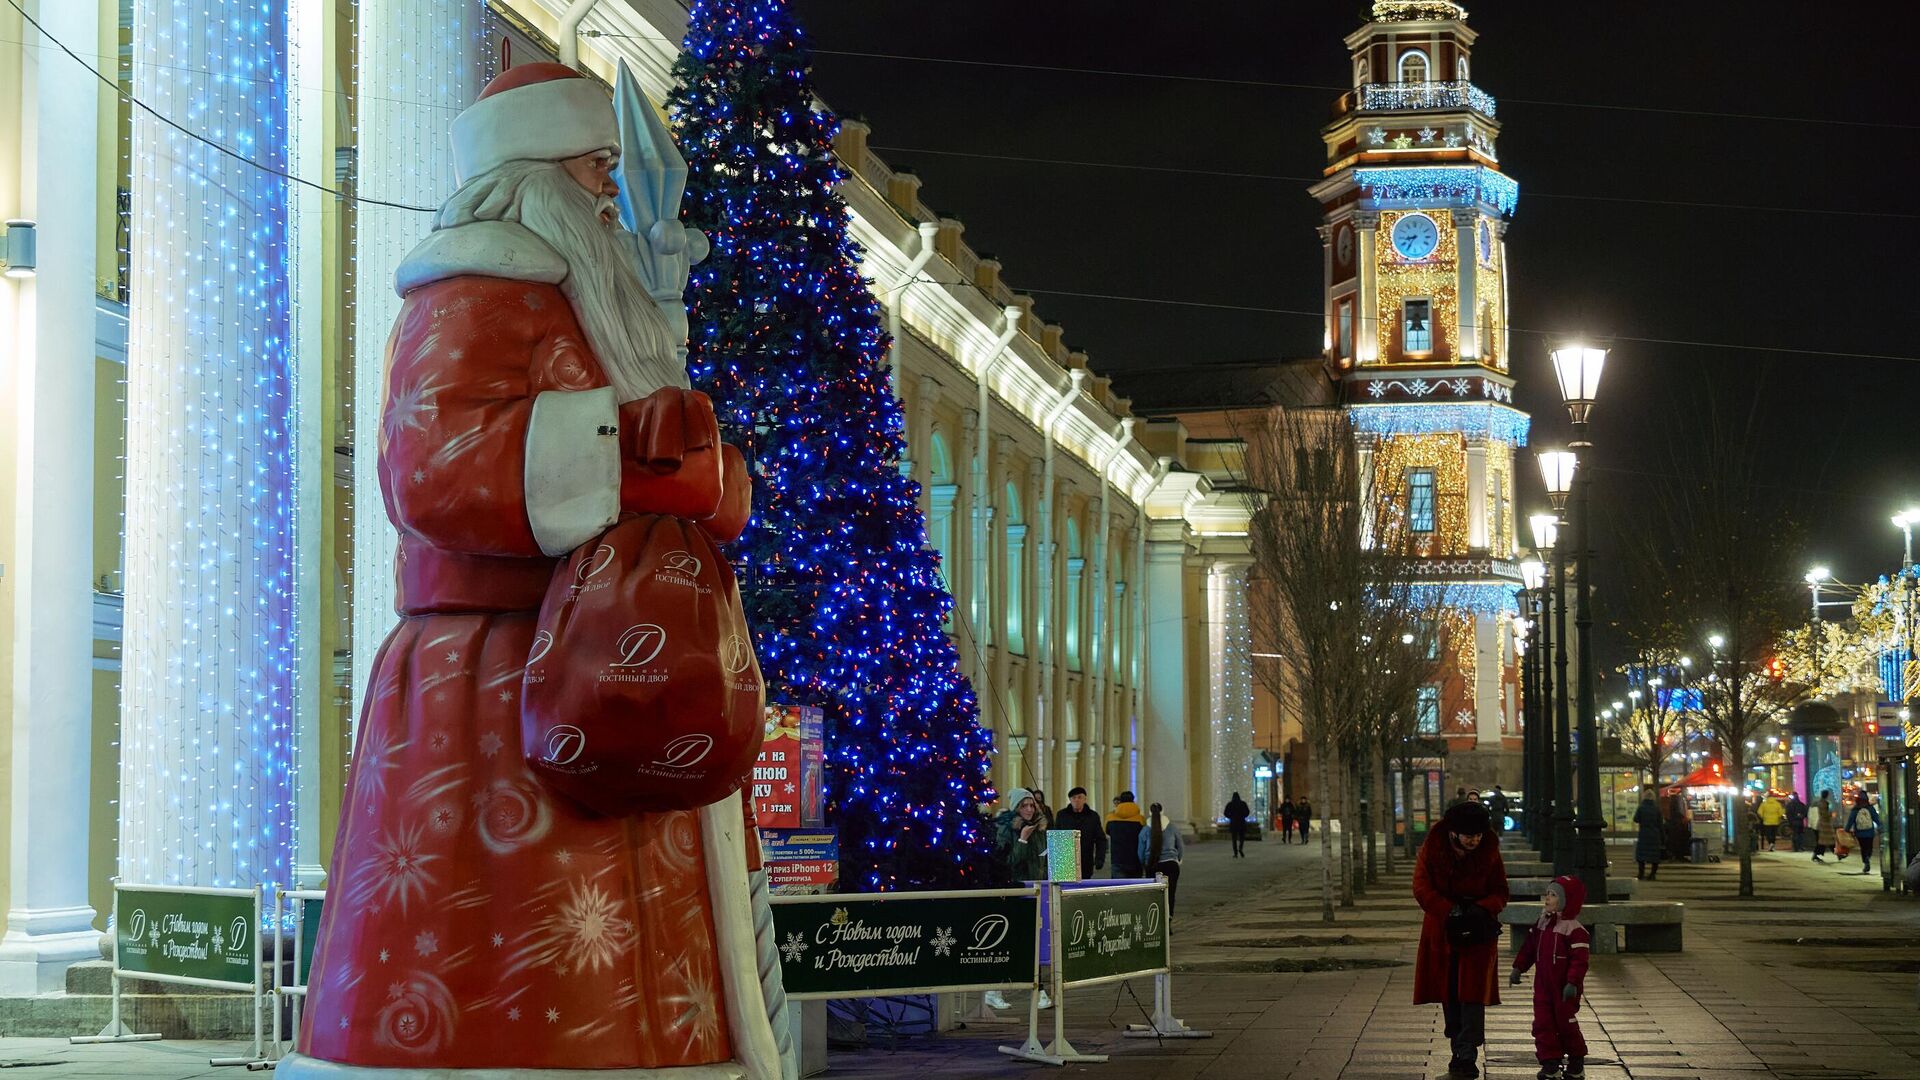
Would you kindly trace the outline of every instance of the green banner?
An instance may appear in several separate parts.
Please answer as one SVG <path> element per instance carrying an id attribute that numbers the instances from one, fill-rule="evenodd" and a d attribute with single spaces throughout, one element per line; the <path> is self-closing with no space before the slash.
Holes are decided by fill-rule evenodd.
<path id="1" fill-rule="evenodd" d="M 899 893 L 884 901 L 872 895 L 829 894 L 773 904 L 775 926 L 781 949 L 783 982 L 788 995 L 859 996 L 910 990 L 1031 985 L 1036 979 L 1037 904 L 1033 896 L 938 894 L 930 897 Z"/>
<path id="2" fill-rule="evenodd" d="M 301 931 L 302 935 L 300 963 L 296 982 L 300 985 L 309 985 L 312 976 L 314 953 L 320 926 L 323 900 L 315 898 L 303 898 L 296 901 L 300 906 Z"/>
<path id="3" fill-rule="evenodd" d="M 1060 893 L 1058 919 L 1060 976 L 1063 982 L 1074 983 L 1154 971 L 1171 966 L 1166 921 L 1167 904 L 1165 887 L 1134 887 L 1119 890 L 1063 889 Z"/>
<path id="4" fill-rule="evenodd" d="M 254 897 L 175 892 L 143 889 L 122 889 L 118 893 L 116 934 L 117 966 L 121 971 L 251 984 L 257 974 Z"/>

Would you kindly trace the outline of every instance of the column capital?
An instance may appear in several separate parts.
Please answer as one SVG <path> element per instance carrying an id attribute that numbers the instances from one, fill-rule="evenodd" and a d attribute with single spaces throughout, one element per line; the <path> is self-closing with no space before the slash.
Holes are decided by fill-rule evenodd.
<path id="1" fill-rule="evenodd" d="M 1363 210 L 1354 212 L 1351 219 L 1355 228 L 1362 231 L 1372 231 L 1377 229 L 1380 217 L 1379 211 L 1373 210 Z"/>
<path id="2" fill-rule="evenodd" d="M 1456 226 L 1475 225 L 1480 215 L 1478 210 L 1473 208 L 1453 208 L 1450 213 L 1453 222 Z"/>

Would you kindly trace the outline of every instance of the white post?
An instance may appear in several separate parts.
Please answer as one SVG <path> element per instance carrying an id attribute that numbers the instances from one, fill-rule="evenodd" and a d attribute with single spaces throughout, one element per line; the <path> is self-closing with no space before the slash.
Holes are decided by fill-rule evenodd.
<path id="1" fill-rule="evenodd" d="M 1470 440 L 1466 447 L 1466 510 L 1469 550 L 1476 553 L 1488 551 L 1490 544 L 1487 502 L 1487 462 L 1488 448 L 1484 441 Z"/>
<path id="2" fill-rule="evenodd" d="M 1451 212 L 1457 239 L 1457 305 L 1459 342 L 1457 355 L 1461 361 L 1477 361 L 1482 354 L 1477 287 L 1477 267 L 1479 259 L 1478 236 L 1478 211 L 1473 209 L 1456 209 Z"/>
<path id="3" fill-rule="evenodd" d="M 1384 346 L 1390 327 L 1382 325 L 1376 299 L 1375 249 L 1379 215 L 1375 210 L 1354 213 L 1352 220 L 1358 236 L 1358 282 L 1355 319 L 1355 356 L 1357 365 L 1365 365 L 1380 361 L 1385 351 Z"/>
<path id="4" fill-rule="evenodd" d="M 26 25 L 19 86 L 0 89 L 0 108 L 19 108 L 18 185 L 0 178 L 3 217 L 37 221 L 38 276 L 0 280 L 0 353 L 12 369 L 11 414 L 0 426 L 12 429 L 15 501 L 9 511 L 13 542 L 11 565 L 0 567 L 13 598 L 8 900 L 4 941 L 0 939 L 0 994 L 22 996 L 64 989 L 67 966 L 99 955 L 99 937 L 88 901 L 89 787 L 92 728 L 92 589 L 96 224 L 97 79 Z M 90 53 L 98 39 L 98 4 L 44 0 L 26 5 L 50 35 Z"/>
<path id="5" fill-rule="evenodd" d="M 1145 587 L 1146 634 L 1145 679 L 1146 773 L 1151 787 L 1138 793 L 1146 803 L 1160 802 L 1169 820 L 1187 827 L 1197 819 L 1191 808 L 1187 730 L 1188 678 L 1185 579 L 1187 551 L 1183 537 L 1170 540 L 1149 540 Z"/>

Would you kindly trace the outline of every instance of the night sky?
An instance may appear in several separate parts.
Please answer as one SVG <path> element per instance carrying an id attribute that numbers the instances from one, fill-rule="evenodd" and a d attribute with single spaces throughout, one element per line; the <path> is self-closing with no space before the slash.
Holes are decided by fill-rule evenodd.
<path id="1" fill-rule="evenodd" d="M 1920 125 L 1912 124 L 1911 46 L 1867 13 L 1841 18 L 1802 3 L 1550 4 L 1469 2 L 1474 82 L 1499 101 L 1501 167 L 1520 182 L 1521 200 L 1508 236 L 1519 405 L 1535 414 L 1534 445 L 1563 442 L 1568 429 L 1546 355 L 1546 334 L 1612 335 L 1614 351 L 1593 421 L 1604 528 L 1630 529 L 1651 478 L 1686 468 L 1692 417 L 1710 392 L 1735 409 L 1755 403 L 1769 487 L 1754 492 L 1799 511 L 1810 535 L 1806 557 L 1854 583 L 1898 567 L 1900 537 L 1888 515 L 1920 498 L 1920 458 L 1909 417 L 1920 385 L 1920 284 L 1912 271 L 1920 220 L 1909 192 L 1920 179 Z M 1004 261 L 1005 277 L 1125 392 L 1127 371 L 1204 369 L 1221 361 L 1316 355 L 1320 348 L 1321 272 L 1317 205 L 1304 190 L 1326 164 L 1318 131 L 1351 76 L 1342 36 L 1361 25 L 1364 4 L 1341 2 L 1184 5 L 1099 2 L 904 4 L 894 0 L 802 0 L 796 6 L 815 43 L 817 87 L 834 109 L 866 118 L 882 158 L 917 170 L 928 206 L 966 222 L 969 244 Z M 1061 295 L 1093 293 L 1296 311 L 1248 312 Z M 1059 159 L 1200 173 L 1030 163 L 953 154 Z M 1035 65 L 1187 77 L 1177 80 L 981 65 Z M 1521 511 L 1544 509 L 1535 468 L 1528 462 Z M 1604 529 L 1598 585 L 1608 588 Z"/>

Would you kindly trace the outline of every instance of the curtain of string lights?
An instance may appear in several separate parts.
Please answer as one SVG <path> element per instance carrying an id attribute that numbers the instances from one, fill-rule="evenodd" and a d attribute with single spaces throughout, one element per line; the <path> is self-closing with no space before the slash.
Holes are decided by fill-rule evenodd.
<path id="1" fill-rule="evenodd" d="M 178 132 L 136 109 L 132 129 L 133 246 L 128 386 L 126 568 L 119 874 L 132 882 L 227 886 L 289 881 L 294 634 L 292 390 L 287 262 L 288 182 Z M 285 0 L 135 0 L 133 95 L 188 129 L 274 170 L 287 171 L 288 13 Z"/>
<path id="2" fill-rule="evenodd" d="M 473 101 L 492 74 L 496 59 L 488 47 L 489 21 L 484 0 L 361 0 L 358 6 L 360 30 L 356 59 L 359 109 L 356 170 L 358 195 L 406 205 L 438 206 L 455 188 L 449 128 L 455 115 Z M 381 499 L 377 469 L 385 346 L 400 303 L 391 286 L 400 260 L 430 231 L 432 215 L 362 202 L 356 214 L 353 386 L 354 591 L 352 646 L 353 701 L 361 702 L 376 653 L 395 622 L 393 571 L 397 538 Z"/>
<path id="3" fill-rule="evenodd" d="M 1219 817 L 1234 791 L 1252 802 L 1254 793 L 1252 634 L 1247 604 L 1249 563 L 1237 560 L 1219 560 L 1210 569 L 1208 584 L 1210 651 L 1214 659 L 1211 678 L 1213 755 L 1212 815 Z"/>

